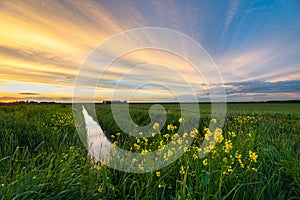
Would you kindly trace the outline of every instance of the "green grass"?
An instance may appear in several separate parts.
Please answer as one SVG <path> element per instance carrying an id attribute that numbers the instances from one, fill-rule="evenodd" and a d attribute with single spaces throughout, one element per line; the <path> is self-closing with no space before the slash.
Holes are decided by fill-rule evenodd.
<path id="1" fill-rule="evenodd" d="M 72 116 L 72 107 L 68 105 L 13 105 L 0 106 L 0 199 L 300 199 L 300 103 L 236 103 L 227 105 L 228 110 L 223 131 L 224 140 L 216 145 L 216 149 L 203 159 L 193 157 L 201 143 L 205 133 L 204 128 L 210 123 L 210 104 L 204 104 L 200 105 L 199 132 L 192 146 L 182 157 L 163 169 L 159 170 L 160 176 L 155 172 L 137 174 L 121 172 L 92 162 L 85 148 L 76 131 Z M 128 136 L 120 130 L 114 121 L 109 105 L 96 105 L 97 118 L 112 141 L 118 141 L 123 148 L 130 148 L 136 142 L 136 138 Z M 177 104 L 163 104 L 167 112 L 167 122 L 164 126 L 161 134 L 156 136 L 149 141 L 149 148 L 157 148 L 160 140 L 169 141 L 162 135 L 167 134 L 174 135 L 177 130 L 167 130 L 167 124 L 173 124 L 179 127 L 180 109 Z M 130 104 L 130 115 L 138 125 L 146 125 L 151 121 L 148 112 L 150 104 Z M 232 141 L 232 147 L 227 154 L 223 148 L 226 139 Z M 257 162 L 249 159 L 249 149 L 258 155 Z M 243 169 L 237 158 L 232 158 L 237 154 L 241 154 L 241 162 L 245 165 Z M 140 148 L 146 148 L 145 143 L 139 142 Z M 75 125 L 85 127 L 83 123 Z M 202 162 L 206 158 L 207 166 Z M 236 133 L 236 137 L 232 136 L 231 132 Z M 119 137 L 114 133 L 121 132 Z M 137 152 L 142 149 L 132 149 Z M 229 161 L 224 161 L 225 156 Z"/>

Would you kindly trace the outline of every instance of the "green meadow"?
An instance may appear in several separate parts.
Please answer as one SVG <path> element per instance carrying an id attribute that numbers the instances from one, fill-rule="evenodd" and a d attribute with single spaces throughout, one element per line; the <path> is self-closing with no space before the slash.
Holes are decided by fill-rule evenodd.
<path id="1" fill-rule="evenodd" d="M 282 102 L 278 103 L 228 103 L 225 124 L 221 127 L 217 126 L 218 122 L 210 117 L 210 104 L 199 104 L 200 111 L 199 126 L 187 133 L 195 138 L 192 144 L 179 159 L 166 167 L 157 171 L 142 173 L 128 173 L 109 168 L 105 163 L 97 163 L 89 156 L 88 151 L 76 131 L 76 127 L 85 128 L 84 122 L 75 124 L 73 120 L 72 105 L 64 104 L 40 105 L 0 105 L 0 199 L 292 199 L 300 199 L 300 103 Z M 181 118 L 180 108 L 178 104 L 162 104 L 166 110 L 167 116 L 166 124 L 159 124 L 161 131 L 153 126 L 153 137 L 146 139 L 130 137 L 115 124 L 110 105 L 96 104 L 96 117 L 108 137 L 114 144 L 131 151 L 145 153 L 163 148 L 172 140 L 179 143 L 184 142 L 184 137 L 179 137 L 177 133 L 178 127 L 187 122 Z M 150 121 L 148 110 L 152 104 L 129 104 L 130 114 L 134 122 L 140 126 L 147 125 Z M 214 140 L 214 145 L 209 149 L 202 148 L 201 143 L 211 136 Z M 199 153 L 207 151 L 207 155 L 203 158 L 199 158 Z M 208 128 L 210 123 L 217 124 L 212 130 Z"/>

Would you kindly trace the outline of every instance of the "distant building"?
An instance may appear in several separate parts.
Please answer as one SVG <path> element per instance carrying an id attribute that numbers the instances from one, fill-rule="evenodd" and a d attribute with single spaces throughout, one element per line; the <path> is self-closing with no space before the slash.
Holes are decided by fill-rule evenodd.
<path id="1" fill-rule="evenodd" d="M 56 104 L 56 102 L 39 102 L 39 104 L 43 105 Z"/>
<path id="2" fill-rule="evenodd" d="M 105 100 L 104 99 L 103 104 L 120 104 L 127 103 L 127 102 L 125 99 L 124 101 L 118 100 Z"/>

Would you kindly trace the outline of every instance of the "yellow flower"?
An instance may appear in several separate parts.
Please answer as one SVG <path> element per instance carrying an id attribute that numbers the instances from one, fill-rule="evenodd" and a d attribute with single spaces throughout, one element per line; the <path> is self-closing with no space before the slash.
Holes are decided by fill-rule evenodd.
<path id="1" fill-rule="evenodd" d="M 134 142 L 134 146 L 136 150 L 139 150 L 140 148 L 140 146 L 135 143 Z"/>
<path id="2" fill-rule="evenodd" d="M 176 133 L 170 138 L 173 140 L 174 140 L 178 137 L 178 133 Z"/>
<path id="3" fill-rule="evenodd" d="M 143 149 L 141 153 L 141 154 L 145 154 L 149 152 L 147 149 Z"/>
<path id="4" fill-rule="evenodd" d="M 202 150 L 200 147 L 196 147 L 198 152 L 200 153 Z"/>
<path id="5" fill-rule="evenodd" d="M 239 154 L 238 150 L 235 155 L 235 158 L 240 159 L 243 157 L 241 156 L 243 155 Z"/>
<path id="6" fill-rule="evenodd" d="M 179 120 L 179 123 L 181 123 L 185 120 L 183 118 L 179 118 L 178 122 Z"/>
<path id="7" fill-rule="evenodd" d="M 222 130 L 220 128 L 216 128 L 216 130 L 214 132 L 214 138 L 215 142 L 220 143 L 222 142 L 224 138 L 223 139 Z"/>
<path id="8" fill-rule="evenodd" d="M 180 174 L 185 174 L 185 170 L 183 166 L 181 166 L 180 171 L 179 170 Z"/>
<path id="9" fill-rule="evenodd" d="M 167 162 L 168 158 L 168 157 L 166 153 L 164 153 L 164 160 L 166 160 Z"/>
<path id="10" fill-rule="evenodd" d="M 208 160 L 206 159 L 204 161 L 203 159 L 203 164 L 205 167 L 208 163 Z"/>
<path id="11" fill-rule="evenodd" d="M 193 158 L 196 159 L 198 158 L 197 154 L 193 154 Z"/>
<path id="12" fill-rule="evenodd" d="M 174 130 L 174 126 L 171 124 L 170 123 L 167 127 L 167 130 L 171 131 L 169 130 Z"/>
<path id="13" fill-rule="evenodd" d="M 190 149 L 188 147 L 184 147 L 184 152 L 186 152 Z"/>
<path id="14" fill-rule="evenodd" d="M 62 157 L 65 159 L 69 158 L 68 157 L 68 154 L 66 154 Z"/>
<path id="15" fill-rule="evenodd" d="M 154 123 L 153 128 L 154 130 L 159 129 L 159 123 Z"/>
<path id="16" fill-rule="evenodd" d="M 198 135 L 199 131 L 195 128 L 191 131 L 190 132 L 190 137 L 195 137 L 197 133 Z"/>
<path id="17" fill-rule="evenodd" d="M 213 118 L 212 120 L 211 118 L 211 123 L 216 124 L 217 122 L 217 120 Z"/>
<path id="18" fill-rule="evenodd" d="M 159 183 L 158 188 L 163 188 L 167 185 L 162 181 L 163 182 Z"/>
<path id="19" fill-rule="evenodd" d="M 236 137 L 236 133 L 234 132 L 228 132 L 230 136 L 235 137 Z"/>
<path id="20" fill-rule="evenodd" d="M 160 175 L 160 171 L 156 171 L 156 176 L 159 177 L 160 177 L 161 173 Z"/>
<path id="21" fill-rule="evenodd" d="M 103 189 L 100 185 L 98 188 L 98 192 L 101 193 L 103 192 Z"/>
<path id="22" fill-rule="evenodd" d="M 251 160 L 255 162 L 257 162 L 258 155 L 254 152 L 253 153 L 250 149 L 249 151 L 249 156 L 250 160 Z"/>
<path id="23" fill-rule="evenodd" d="M 204 154 L 206 154 L 210 152 L 211 150 L 212 149 L 208 146 L 203 148 L 205 149 L 203 150 Z"/>
<path id="24" fill-rule="evenodd" d="M 142 164 L 138 164 L 138 168 L 143 171 L 144 171 L 144 168 Z"/>
<path id="25" fill-rule="evenodd" d="M 164 145 L 163 141 L 160 141 L 160 145 L 158 146 L 164 146 Z"/>
<path id="26" fill-rule="evenodd" d="M 180 137 L 177 141 L 177 142 L 180 146 L 183 142 L 183 139 L 181 138 Z"/>
<path id="27" fill-rule="evenodd" d="M 188 137 L 188 133 L 185 132 L 183 135 L 183 139 L 184 138 Z"/>
<path id="28" fill-rule="evenodd" d="M 173 156 L 174 153 L 170 150 L 168 150 L 168 155 L 169 157 Z"/>
<path id="29" fill-rule="evenodd" d="M 225 145 L 223 147 L 224 152 L 229 153 L 229 151 L 233 148 L 231 140 L 227 140 L 226 138 L 225 143 Z"/>
<path id="30" fill-rule="evenodd" d="M 213 134 L 210 130 L 211 129 L 206 128 L 204 129 L 206 133 L 205 136 L 205 140 L 209 140 L 210 138 Z"/>
<path id="31" fill-rule="evenodd" d="M 257 169 L 256 168 L 252 168 L 252 172 L 253 171 L 257 172 Z"/>
<path id="32" fill-rule="evenodd" d="M 165 147 L 165 146 L 163 142 L 164 141 L 160 141 L 160 145 L 159 143 L 158 149 L 164 149 Z"/>

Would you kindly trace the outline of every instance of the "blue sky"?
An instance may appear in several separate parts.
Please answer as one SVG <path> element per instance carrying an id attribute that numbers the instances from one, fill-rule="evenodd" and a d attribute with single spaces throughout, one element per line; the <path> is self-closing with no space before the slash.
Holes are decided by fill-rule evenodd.
<path id="1" fill-rule="evenodd" d="M 0 24 L 1 28 L 0 39 L 0 101 L 25 99 L 38 100 L 72 101 L 74 81 L 80 67 L 92 50 L 99 44 L 114 35 L 134 28 L 153 27 L 159 27 L 171 29 L 185 34 L 202 45 L 218 67 L 223 82 L 196 81 L 192 71 L 182 61 L 160 52 L 137 52 L 133 55 L 126 56 L 106 71 L 106 78 L 100 81 L 101 85 L 97 86 L 96 100 L 110 99 L 120 78 L 130 71 L 128 66 L 136 66 L 146 62 L 147 67 L 141 67 L 133 75 L 129 75 L 123 80 L 122 91 L 117 91 L 119 95 L 134 90 L 139 95 L 133 95 L 130 100 L 157 100 L 174 99 L 170 92 L 156 85 L 166 86 L 170 83 L 179 89 L 175 90 L 182 96 L 188 96 L 185 86 L 178 79 L 163 75 L 168 71 L 162 70 L 153 65 L 158 74 L 153 74 L 155 84 L 150 84 L 146 87 L 140 87 L 147 73 L 150 77 L 152 72 L 150 64 L 179 65 L 173 68 L 191 83 L 197 92 L 199 100 L 209 100 L 208 89 L 212 87 L 225 87 L 228 101 L 252 101 L 300 99 L 300 2 L 295 0 L 276 1 L 212 1 L 79 1 L 26 1 L 0 1 Z M 94 68 L 90 67 L 85 73 L 92 77 Z M 100 71 L 105 69 L 100 67 L 102 61 L 98 60 Z M 188 49 L 185 53 L 192 53 Z M 205 82 L 206 88 L 202 87 Z M 88 90 L 92 89 L 82 86 Z"/>

